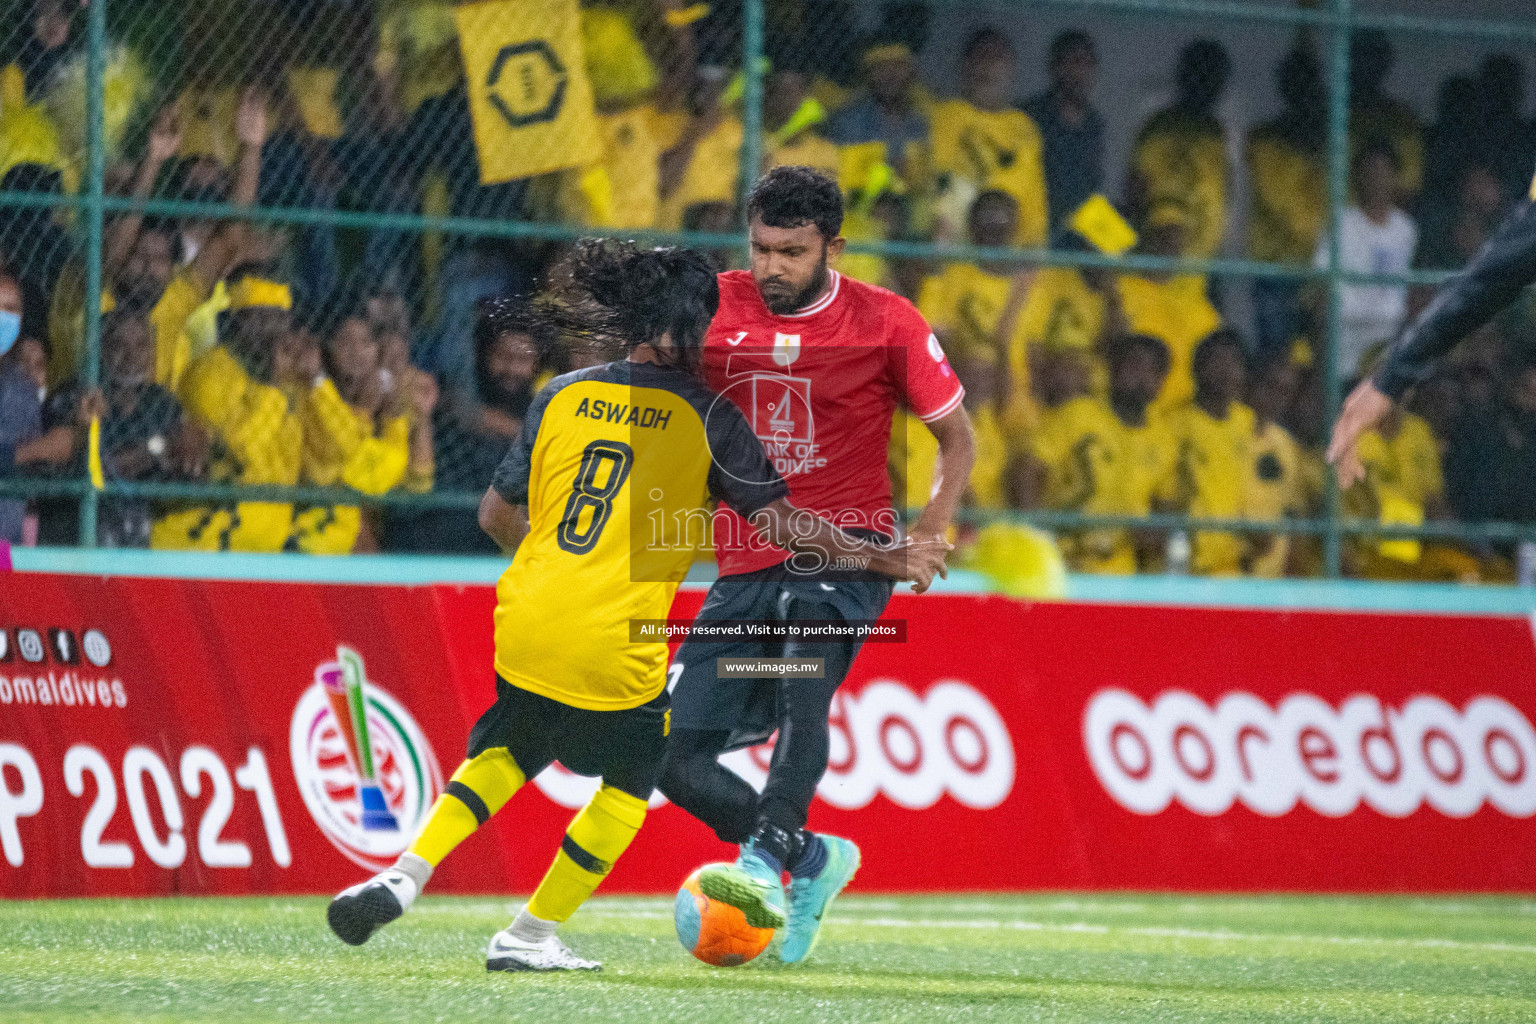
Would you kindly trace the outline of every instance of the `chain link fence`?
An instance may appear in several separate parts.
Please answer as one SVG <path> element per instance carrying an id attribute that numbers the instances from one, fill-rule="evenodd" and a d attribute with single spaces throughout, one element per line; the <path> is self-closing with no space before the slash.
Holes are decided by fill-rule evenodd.
<path id="1" fill-rule="evenodd" d="M 1409 579 L 1499 579 L 1514 575 L 1518 541 L 1536 539 L 1516 436 L 1536 409 L 1529 311 L 1521 307 L 1415 399 L 1412 416 L 1374 439 L 1368 485 L 1341 496 L 1320 463 L 1323 430 L 1346 384 L 1527 187 L 1535 159 L 1518 89 L 1536 29 L 1489 20 L 1435 20 L 1410 3 L 1055 0 L 991 5 L 856 0 L 496 0 L 458 5 L 437 0 L 0 0 L 0 260 L 18 286 L 19 336 L 0 373 L 0 443 L 17 453 L 0 486 L 0 529 L 47 543 L 316 552 L 489 550 L 473 510 L 537 387 L 552 374 L 610 356 L 498 328 L 497 301 L 528 293 L 567 243 L 585 233 L 618 233 L 700 246 L 727 268 L 744 260 L 743 189 L 763 166 L 806 163 L 838 178 L 848 202 L 842 273 L 906 294 L 927 315 L 969 388 L 981 445 L 966 524 L 1003 545 L 1020 522 L 1054 530 L 1070 566 L 1084 571 L 1363 575 Z M 899 415 L 890 459 L 898 504 L 922 505 L 932 476 L 932 439 Z M 1419 238 L 1359 237 L 1359 216 L 1380 206 L 1411 218 Z M 1490 432 L 1458 463 L 1452 435 L 1463 428 Z"/>

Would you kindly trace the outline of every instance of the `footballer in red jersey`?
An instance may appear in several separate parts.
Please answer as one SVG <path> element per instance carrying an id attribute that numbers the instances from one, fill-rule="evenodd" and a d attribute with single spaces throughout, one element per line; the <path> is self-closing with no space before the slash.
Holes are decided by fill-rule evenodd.
<path id="1" fill-rule="evenodd" d="M 903 403 L 927 424 L 939 442 L 938 487 L 923 514 L 901 542 L 917 557 L 940 556 L 974 460 L 974 440 L 959 382 L 930 326 L 905 298 L 839 274 L 829 266 L 841 251 L 842 197 L 835 181 L 808 167 L 770 169 L 749 192 L 751 269 L 720 274 L 720 304 L 704 343 L 704 372 L 710 387 L 741 410 L 789 488 L 790 504 L 879 543 L 898 543 L 887 457 L 894 412 Z M 808 808 L 828 764 L 830 704 L 861 646 L 860 639 L 813 640 L 689 636 L 673 658 L 673 727 L 661 788 L 667 797 L 743 849 L 735 864 L 706 867 L 698 880 L 705 895 L 741 908 L 753 926 L 785 928 L 781 959 L 797 963 L 812 951 L 826 907 L 857 870 L 860 853 L 851 841 L 806 830 Z M 846 623 L 878 619 L 895 587 L 889 576 L 768 545 L 730 509 L 720 509 L 713 520 L 719 575 L 697 617 L 701 621 Z M 776 731 L 779 739 L 762 795 L 717 761 L 722 752 L 762 742 Z M 726 675 L 723 660 L 820 659 L 820 677 Z"/>

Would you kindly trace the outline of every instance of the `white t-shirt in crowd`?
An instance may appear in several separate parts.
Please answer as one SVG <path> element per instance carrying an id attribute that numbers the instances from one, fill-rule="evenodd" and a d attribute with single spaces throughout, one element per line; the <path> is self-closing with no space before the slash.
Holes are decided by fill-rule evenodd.
<path id="1" fill-rule="evenodd" d="M 1341 375 L 1348 376 L 1360 371 L 1360 359 L 1374 346 L 1394 339 L 1401 327 L 1407 311 L 1407 289 L 1401 286 L 1345 285 L 1341 292 L 1342 307 L 1340 347 L 1336 364 Z M 1341 215 L 1340 252 L 1341 268 L 1355 272 L 1374 274 L 1400 274 L 1410 269 L 1417 245 L 1418 231 L 1414 221 L 1402 211 L 1394 209 L 1384 224 L 1372 221 L 1358 207 L 1348 207 Z M 1320 240 L 1313 264 L 1319 268 L 1327 268 L 1329 260 L 1329 242 L 1326 236 Z"/>

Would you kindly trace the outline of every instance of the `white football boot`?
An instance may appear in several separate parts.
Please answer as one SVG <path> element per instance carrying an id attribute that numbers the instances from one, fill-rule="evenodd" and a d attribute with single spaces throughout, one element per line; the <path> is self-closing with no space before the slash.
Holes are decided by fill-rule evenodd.
<path id="1" fill-rule="evenodd" d="M 352 945 L 361 945 L 380 927 L 400 917 L 412 904 L 418 893 L 417 882 L 399 870 L 389 869 L 364 882 L 344 890 L 333 899 L 328 908 L 327 919 L 332 930 L 343 941 Z"/>
<path id="2" fill-rule="evenodd" d="M 597 971 L 602 968 L 600 962 L 579 958 L 554 934 L 536 941 L 525 940 L 514 936 L 510 927 L 493 935 L 488 947 L 486 965 L 487 971 Z"/>

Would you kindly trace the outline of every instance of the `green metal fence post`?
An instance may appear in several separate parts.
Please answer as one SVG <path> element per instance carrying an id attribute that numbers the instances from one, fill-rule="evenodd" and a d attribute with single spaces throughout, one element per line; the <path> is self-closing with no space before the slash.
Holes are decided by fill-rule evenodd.
<path id="1" fill-rule="evenodd" d="M 83 309 L 84 332 L 83 383 L 87 390 L 100 384 L 100 343 L 101 335 L 100 298 L 102 287 L 105 152 L 104 147 L 104 77 L 106 34 L 106 0 L 95 0 L 88 5 L 88 41 L 86 90 L 87 110 L 86 282 Z M 94 547 L 97 542 L 98 495 L 94 488 L 87 487 L 81 497 L 79 509 L 79 543 L 84 547 Z"/>
<path id="2" fill-rule="evenodd" d="M 1326 339 L 1323 348 L 1323 367 L 1327 421 L 1330 425 L 1337 417 L 1342 397 L 1339 353 L 1343 283 L 1340 277 L 1340 233 L 1343 210 L 1348 201 L 1349 153 L 1349 77 L 1352 0 L 1332 0 L 1334 21 L 1330 32 L 1328 169 L 1329 187 L 1329 253 Z M 1330 471 L 1326 474 L 1325 511 L 1328 529 L 1324 536 L 1325 571 L 1330 578 L 1341 575 L 1340 493 L 1335 476 Z"/>
<path id="3" fill-rule="evenodd" d="M 762 161 L 762 116 L 764 36 L 764 0 L 745 0 L 743 12 L 743 30 L 742 51 L 744 70 L 744 88 L 742 100 L 743 137 L 740 152 L 740 222 L 744 233 L 747 229 L 746 197 L 751 185 L 758 176 Z"/>

